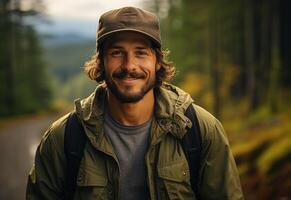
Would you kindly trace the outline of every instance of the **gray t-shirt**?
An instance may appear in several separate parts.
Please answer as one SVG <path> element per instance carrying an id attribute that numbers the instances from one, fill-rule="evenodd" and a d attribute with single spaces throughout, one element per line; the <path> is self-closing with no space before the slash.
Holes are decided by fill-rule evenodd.
<path id="1" fill-rule="evenodd" d="M 152 120 L 150 120 L 142 125 L 134 126 L 126 126 L 121 124 L 115 120 L 107 113 L 105 115 L 105 125 L 104 129 L 105 133 L 110 139 L 112 144 L 119 163 L 120 177 L 120 194 L 121 200 L 145 200 L 149 199 L 146 176 L 147 172 L 146 173 L 145 155 L 149 142 L 150 129 Z"/>

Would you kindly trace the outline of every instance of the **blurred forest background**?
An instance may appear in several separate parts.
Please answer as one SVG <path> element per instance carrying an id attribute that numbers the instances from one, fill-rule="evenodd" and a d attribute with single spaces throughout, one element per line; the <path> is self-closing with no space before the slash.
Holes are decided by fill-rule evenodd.
<path id="1" fill-rule="evenodd" d="M 178 74 L 172 82 L 190 93 L 197 103 L 212 112 L 216 117 L 222 121 L 228 135 L 235 158 L 237 162 L 246 199 L 291 199 L 291 92 L 291 0 L 286 0 L 143 0 L 139 5 L 160 15 L 162 31 L 163 46 L 171 51 L 169 58 L 176 64 Z M 92 37 L 84 37 L 74 33 L 54 35 L 50 33 L 39 33 L 32 21 L 39 18 L 41 23 L 48 23 L 42 15 L 45 9 L 45 4 L 38 0 L 0 0 L 0 132 L 6 124 L 14 124 L 14 120 L 19 120 L 19 116 L 35 117 L 39 115 L 60 115 L 71 109 L 73 99 L 85 97 L 93 91 L 97 84 L 88 79 L 82 71 L 83 64 L 95 51 L 95 31 L 92 32 Z"/>

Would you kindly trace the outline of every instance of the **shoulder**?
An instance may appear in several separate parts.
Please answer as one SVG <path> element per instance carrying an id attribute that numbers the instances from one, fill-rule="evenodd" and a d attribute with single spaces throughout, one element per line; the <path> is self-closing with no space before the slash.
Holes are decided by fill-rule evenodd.
<path id="1" fill-rule="evenodd" d="M 192 105 L 195 110 L 198 120 L 200 128 L 201 129 L 204 131 L 208 132 L 212 132 L 215 126 L 215 125 L 218 121 L 212 114 L 200 106 L 196 104 L 193 103 Z"/>
<path id="2" fill-rule="evenodd" d="M 216 118 L 209 112 L 203 108 L 195 104 L 192 104 L 196 112 L 197 118 L 198 118 L 199 126 L 201 133 L 202 141 L 204 144 L 207 143 L 215 144 L 219 143 L 223 143 L 227 145 L 228 145 L 228 140 L 224 129 L 220 121 Z"/>
<path id="3" fill-rule="evenodd" d="M 235 162 L 230 148 L 229 143 L 223 128 L 220 122 L 214 116 L 204 109 L 199 106 L 194 105 L 197 115 L 201 132 L 202 140 L 202 148 L 200 160 L 199 178 L 198 185 L 199 192 L 202 199 L 243 199 L 243 195 L 241 189 L 239 178 Z"/>
<path id="4" fill-rule="evenodd" d="M 39 148 L 40 153 L 47 155 L 51 154 L 51 151 L 55 151 L 57 153 L 63 153 L 64 145 L 64 135 L 66 123 L 70 114 L 70 113 L 67 114 L 61 117 L 52 123 L 45 132 L 41 140 Z"/>

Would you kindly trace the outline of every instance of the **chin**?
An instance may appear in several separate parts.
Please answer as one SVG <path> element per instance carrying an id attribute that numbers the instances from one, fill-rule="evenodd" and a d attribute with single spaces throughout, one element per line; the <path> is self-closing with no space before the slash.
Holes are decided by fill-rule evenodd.
<path id="1" fill-rule="evenodd" d="M 143 97 L 146 95 L 143 93 L 139 93 L 135 94 L 127 95 L 120 93 L 114 94 L 114 96 L 122 103 L 136 103 L 143 99 Z"/>

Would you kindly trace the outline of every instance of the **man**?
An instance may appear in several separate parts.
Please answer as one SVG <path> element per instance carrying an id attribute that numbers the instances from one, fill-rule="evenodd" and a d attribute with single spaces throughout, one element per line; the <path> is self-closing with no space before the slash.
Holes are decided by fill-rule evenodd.
<path id="1" fill-rule="evenodd" d="M 194 104 L 190 96 L 180 89 L 164 82 L 172 79 L 176 69 L 164 59 L 165 54 L 161 49 L 159 22 L 155 15 L 142 9 L 131 7 L 125 7 L 104 13 L 100 18 L 97 36 L 97 53 L 85 65 L 85 70 L 90 78 L 100 83 L 95 92 L 83 101 L 77 100 L 75 110 L 86 136 L 86 143 L 77 176 L 76 187 L 72 196 L 76 199 L 120 199 L 124 200 L 139 199 L 211 199 L 243 199 L 240 183 L 235 163 L 222 127 L 218 120 L 202 108 Z M 27 199 L 62 199 L 65 193 L 66 173 L 69 168 L 64 151 L 64 134 L 67 121 L 70 115 L 66 115 L 52 124 L 44 136 L 36 153 L 35 164 L 29 176 L 27 191 Z M 189 169 L 189 164 L 182 147 L 181 140 L 192 125 L 191 120 L 185 116 L 185 110 L 192 105 L 197 114 L 202 140 L 202 149 L 200 159 L 196 194 L 191 188 Z"/>

